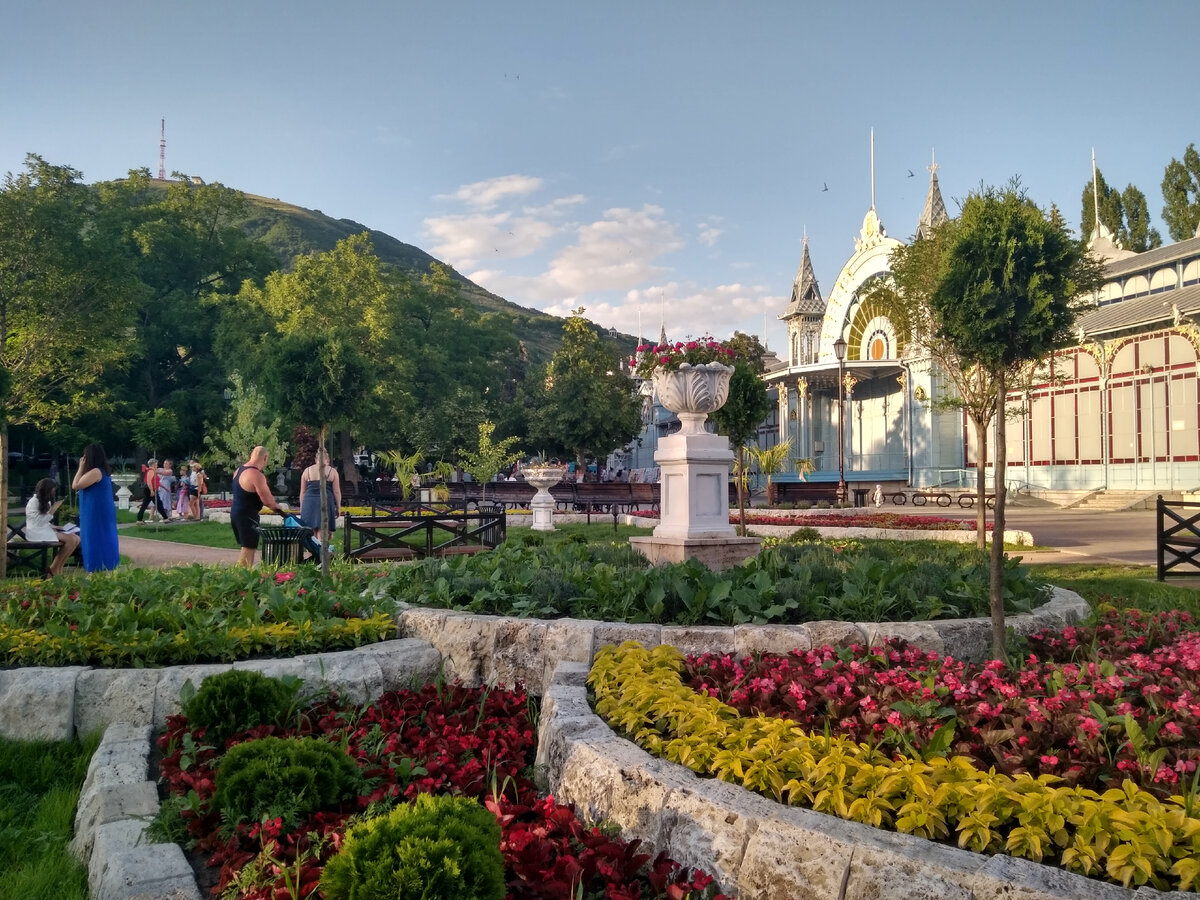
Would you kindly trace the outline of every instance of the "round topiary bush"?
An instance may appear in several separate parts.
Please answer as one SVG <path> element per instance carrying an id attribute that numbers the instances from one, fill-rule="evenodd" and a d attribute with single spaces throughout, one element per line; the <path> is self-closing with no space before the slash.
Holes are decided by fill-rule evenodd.
<path id="1" fill-rule="evenodd" d="M 282 818 L 285 828 L 292 828 L 313 812 L 337 806 L 344 800 L 357 796 L 362 780 L 356 763 L 337 746 L 316 738 L 284 738 L 266 737 L 234 746 L 226 754 L 218 768 L 214 801 L 227 822 L 260 821 L 264 818 Z"/>
<path id="2" fill-rule="evenodd" d="M 230 670 L 206 678 L 193 696 L 182 703 L 182 711 L 192 726 L 204 727 L 206 739 L 215 746 L 222 747 L 232 735 L 259 725 L 283 725 L 293 709 L 300 682 L 296 678 L 289 683 L 265 676 L 253 670 Z"/>
<path id="3" fill-rule="evenodd" d="M 411 805 L 400 806 L 389 813 L 354 826 L 347 832 L 342 850 L 326 864 L 319 884 L 326 900 L 503 900 L 505 895 L 504 866 L 500 847 L 501 831 L 493 814 L 473 800 L 461 797 L 420 794 Z"/>

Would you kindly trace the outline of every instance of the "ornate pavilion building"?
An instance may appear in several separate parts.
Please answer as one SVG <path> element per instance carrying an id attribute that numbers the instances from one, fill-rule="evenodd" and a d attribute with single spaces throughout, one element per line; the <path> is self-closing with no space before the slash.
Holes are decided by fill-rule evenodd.
<path id="1" fill-rule="evenodd" d="M 1010 394 L 1008 433 L 1008 486 L 1044 491 L 1138 490 L 1147 493 L 1191 490 L 1200 486 L 1197 379 L 1200 362 L 1200 229 L 1194 238 L 1138 254 L 1125 250 L 1097 223 L 1088 247 L 1106 262 L 1107 283 L 1093 299 L 1096 307 L 1079 316 L 1078 344 L 1052 355 L 1027 389 Z M 838 416 L 843 417 L 841 459 L 848 485 L 973 486 L 976 453 L 971 430 L 962 411 L 940 411 L 935 401 L 954 390 L 937 368 L 899 333 L 884 307 L 869 297 L 872 282 L 887 275 L 890 252 L 902 243 L 888 236 L 873 205 L 867 212 L 853 254 L 840 271 L 828 299 L 822 298 L 806 242 L 788 305 L 781 318 L 789 327 L 784 366 L 764 376 L 778 396 L 778 440 L 791 440 L 793 458 L 809 458 L 815 468 L 809 481 L 838 481 Z M 933 164 L 927 198 L 914 237 L 917 241 L 948 218 Z M 846 345 L 844 361 L 834 355 L 839 337 Z"/>

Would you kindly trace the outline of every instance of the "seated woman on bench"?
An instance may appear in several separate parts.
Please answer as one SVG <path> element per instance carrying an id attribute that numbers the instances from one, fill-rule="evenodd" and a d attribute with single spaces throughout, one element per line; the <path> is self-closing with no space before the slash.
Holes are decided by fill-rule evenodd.
<path id="1" fill-rule="evenodd" d="M 53 518 L 63 501 L 54 501 L 57 485 L 53 480 L 44 477 L 35 485 L 35 492 L 28 502 L 26 508 L 25 538 L 27 542 L 59 543 L 59 547 L 48 569 L 49 575 L 56 576 L 60 574 L 67 559 L 80 546 L 80 538 L 78 534 L 64 532 L 53 524 Z"/>

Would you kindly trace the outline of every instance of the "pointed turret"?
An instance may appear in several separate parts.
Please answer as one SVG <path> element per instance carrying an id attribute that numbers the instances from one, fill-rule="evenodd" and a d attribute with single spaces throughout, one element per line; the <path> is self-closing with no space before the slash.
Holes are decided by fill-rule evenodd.
<path id="1" fill-rule="evenodd" d="M 788 319 L 797 315 L 823 315 L 825 307 L 816 278 L 809 251 L 807 237 L 804 237 L 802 259 L 795 278 L 789 304 L 781 318 Z"/>
<path id="2" fill-rule="evenodd" d="M 934 160 L 928 168 L 931 173 L 930 183 L 924 208 L 919 221 L 915 238 L 919 240 L 929 237 L 935 229 L 949 219 L 940 188 L 936 172 L 939 167 Z"/>

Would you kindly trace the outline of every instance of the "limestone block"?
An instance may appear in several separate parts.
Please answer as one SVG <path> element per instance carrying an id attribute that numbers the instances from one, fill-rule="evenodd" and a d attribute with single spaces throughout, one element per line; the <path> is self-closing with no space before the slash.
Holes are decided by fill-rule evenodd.
<path id="1" fill-rule="evenodd" d="M 94 789 L 85 796 L 81 795 L 75 819 L 76 837 L 73 848 L 79 859 L 91 859 L 93 846 L 102 826 L 125 820 L 148 820 L 158 813 L 159 805 L 156 785 L 148 780 L 134 783 L 116 784 Z"/>
<path id="2" fill-rule="evenodd" d="M 137 726 L 127 723 L 115 723 L 107 728 L 102 739 L 90 761 L 81 794 L 87 794 L 90 790 L 116 784 L 141 782 L 148 778 L 151 729 L 149 725 Z"/>
<path id="3" fill-rule="evenodd" d="M 539 724 L 538 744 L 535 764 L 545 771 L 550 782 L 551 792 L 556 796 L 560 796 L 562 785 L 562 773 L 572 749 L 580 743 L 599 742 L 612 737 L 612 731 L 594 715 L 579 716 L 555 715 L 549 719 L 544 718 Z"/>
<path id="4" fill-rule="evenodd" d="M 74 724 L 75 684 L 79 674 L 87 670 L 81 667 L 50 668 L 46 667 L 30 667 L 0 671 L 0 737 L 19 740 L 69 740 L 75 735 Z"/>
<path id="5" fill-rule="evenodd" d="M 748 840 L 737 881 L 739 895 L 766 900 L 790 900 L 794 898 L 834 898 L 839 896 L 840 885 L 854 845 L 851 841 L 823 834 L 818 836 L 795 828 L 781 822 L 768 820 L 761 823 Z M 898 892 L 892 896 L 904 896 Z"/>
<path id="6" fill-rule="evenodd" d="M 602 725 L 597 728 L 577 735 L 569 744 L 560 768 L 556 796 L 561 801 L 576 803 L 583 818 L 592 822 L 622 814 L 622 810 L 616 809 L 613 799 L 615 790 L 628 796 L 625 779 L 630 778 L 638 787 L 648 785 L 649 779 L 636 774 L 647 758 L 646 754 L 629 743 L 618 738 L 606 727 Z M 642 801 L 635 793 L 627 805 L 631 814 L 635 814 Z"/>
<path id="7" fill-rule="evenodd" d="M 692 787 L 677 788 L 670 791 L 665 800 L 661 817 L 661 833 L 657 846 L 683 865 L 708 870 L 726 891 L 735 887 L 749 841 L 766 817 L 750 813 L 749 795 L 744 789 L 724 782 L 706 780 Z M 660 769 L 656 774 L 661 778 L 664 774 Z"/>
<path id="8" fill-rule="evenodd" d="M 1003 898 L 1007 900 L 1130 900 L 1130 891 L 1119 886 L 1087 878 L 1062 869 L 1004 855 L 990 857 L 969 879 L 969 885 L 980 900 L 987 898 Z"/>
<path id="9" fill-rule="evenodd" d="M 548 622 L 542 640 L 542 651 L 544 659 L 542 685 L 549 685 L 559 664 L 563 662 L 579 663 L 589 667 L 592 658 L 594 635 L 594 630 L 597 623 L 593 621 L 567 618 Z M 529 686 L 532 691 L 534 683 L 530 682 Z"/>
<path id="10" fill-rule="evenodd" d="M 946 654 L 957 660 L 979 662 L 989 657 L 991 640 L 990 619 L 951 619 L 932 621 L 927 624 L 941 636 Z"/>
<path id="11" fill-rule="evenodd" d="M 258 672 L 266 677 L 281 679 L 292 677 L 304 679 L 306 669 L 306 665 L 294 658 L 280 659 L 244 660 L 234 662 L 230 668 L 237 670 L 249 670 Z M 198 689 L 199 685 L 194 684 Z"/>
<path id="12" fill-rule="evenodd" d="M 440 640 L 447 618 L 467 616 L 465 612 L 454 610 L 413 607 L 401 613 L 399 625 L 400 632 L 404 637 L 424 639 L 442 651 Z"/>
<path id="13" fill-rule="evenodd" d="M 828 620 L 805 623 L 805 627 L 809 633 L 813 648 L 817 648 L 828 645 L 838 647 L 849 647 L 856 644 L 865 646 L 866 636 L 858 626 L 850 623 Z"/>
<path id="14" fill-rule="evenodd" d="M 735 629 L 731 626 L 663 626 L 660 638 L 662 643 L 674 646 L 685 655 L 701 655 L 708 653 L 726 654 L 733 652 L 735 645 Z"/>
<path id="15" fill-rule="evenodd" d="M 89 866 L 89 886 L 91 900 L 202 900 L 192 872 L 180 846 L 173 844 L 145 844 L 132 847 L 122 842 L 121 835 L 111 832 L 106 828 L 97 836 L 96 851 Z"/>
<path id="16" fill-rule="evenodd" d="M 206 677 L 234 668 L 232 664 L 203 664 L 197 665 L 178 666 L 159 670 L 159 677 L 154 696 L 153 719 L 152 723 L 156 731 L 165 730 L 168 716 L 179 714 L 181 710 L 180 697 L 184 684 L 190 681 L 193 688 L 198 689 Z"/>
<path id="17" fill-rule="evenodd" d="M 484 663 L 484 677 L 487 682 L 511 688 L 521 685 L 533 685 L 539 689 L 544 676 L 545 664 L 543 647 L 548 624 L 537 620 L 500 617 L 495 620 L 494 642 L 490 659 Z"/>
<path id="18" fill-rule="evenodd" d="M 80 673 L 75 686 L 75 726 L 78 734 L 87 734 L 118 721 L 138 725 L 149 725 L 152 721 L 156 689 L 162 669 L 89 669 Z"/>
<path id="19" fill-rule="evenodd" d="M 661 638 L 662 627 L 654 624 L 635 624 L 596 622 L 593 635 L 593 654 L 602 647 L 608 645 L 618 646 L 626 641 L 638 641 L 648 649 L 655 647 L 662 643 Z"/>
<path id="20" fill-rule="evenodd" d="M 434 681 L 441 662 L 441 654 L 427 641 L 407 638 L 366 645 L 355 652 L 372 657 L 380 669 L 382 680 L 380 693 L 428 684 Z"/>
<path id="21" fill-rule="evenodd" d="M 551 682 L 551 686 L 567 686 L 579 688 L 586 688 L 590 671 L 590 660 L 584 661 L 564 660 L 558 663 L 553 673 Z"/>
<path id="22" fill-rule="evenodd" d="M 497 616 L 447 616 L 442 626 L 442 633 L 427 639 L 442 652 L 446 679 L 455 679 L 472 689 L 486 682 L 486 674 L 491 665 L 492 648 L 496 645 L 496 627 L 499 620 Z"/>
<path id="23" fill-rule="evenodd" d="M 938 631 L 928 623 L 912 623 L 886 622 L 884 623 L 857 623 L 859 628 L 864 632 L 868 646 L 876 646 L 891 638 L 899 638 L 922 650 L 943 655 L 946 649 L 946 645 Z"/>
<path id="24" fill-rule="evenodd" d="M 812 638 L 808 629 L 801 625 L 735 625 L 734 654 L 739 659 L 754 653 L 771 653 L 784 655 L 794 650 L 804 652 L 812 649 Z"/>
<path id="25" fill-rule="evenodd" d="M 382 682 L 382 673 L 378 664 L 373 658 L 355 651 L 330 652 L 296 656 L 294 661 L 304 666 L 302 677 L 305 691 L 327 691 L 337 694 L 339 698 L 362 704 L 373 698 L 367 684 L 378 685 Z"/>

